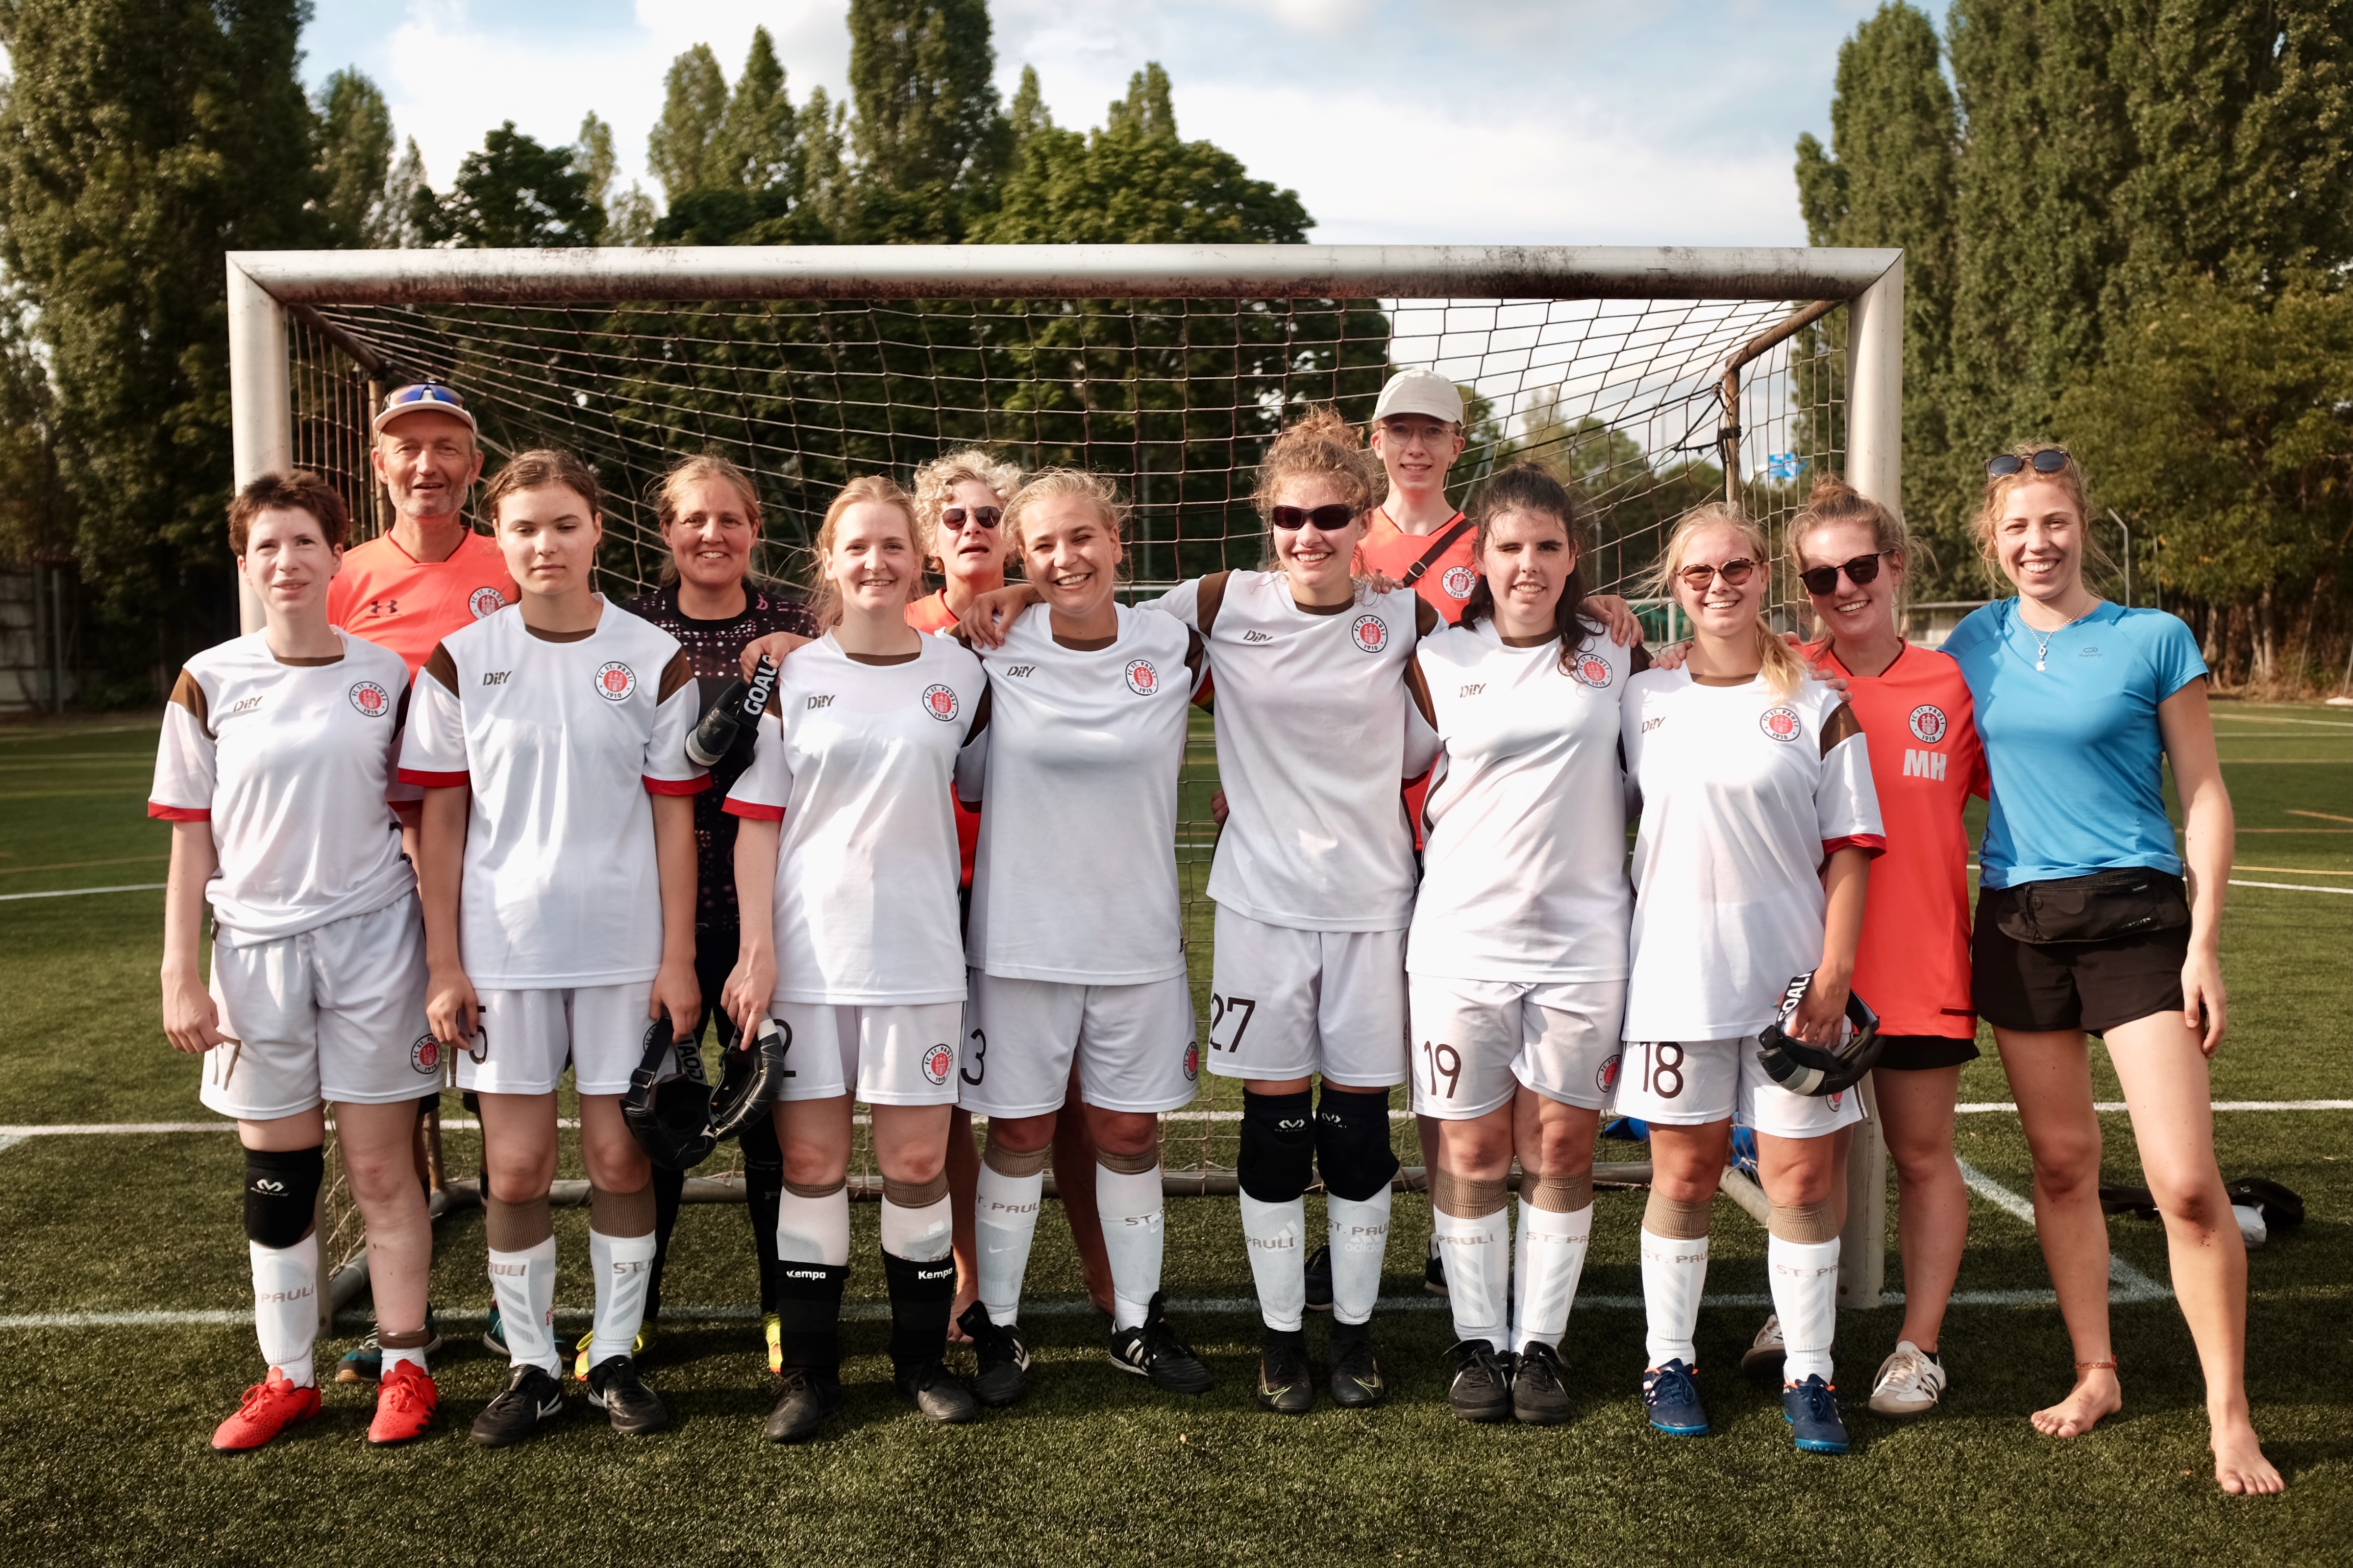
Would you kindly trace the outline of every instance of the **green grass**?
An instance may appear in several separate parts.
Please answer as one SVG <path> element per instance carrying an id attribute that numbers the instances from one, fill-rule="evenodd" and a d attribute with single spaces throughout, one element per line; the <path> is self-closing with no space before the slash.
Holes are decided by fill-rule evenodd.
<path id="1" fill-rule="evenodd" d="M 1716 1304 L 1703 1311 L 1700 1350 L 1718 1434 L 1700 1441 L 1659 1437 L 1640 1418 L 1641 1314 L 1596 1302 L 1637 1295 L 1638 1194 L 1605 1194 L 1567 1352 L 1577 1414 L 1556 1430 L 1470 1428 L 1445 1412 L 1442 1311 L 1386 1311 L 1380 1333 L 1396 1397 L 1376 1413 L 1277 1421 L 1249 1401 L 1256 1328 L 1249 1315 L 1198 1315 L 1185 1324 L 1220 1380 L 1201 1401 L 1160 1399 L 1103 1363 L 1098 1319 L 1069 1312 L 1080 1286 L 1066 1232 L 1049 1215 L 1031 1275 L 1039 1367 L 1030 1401 L 969 1429 L 926 1430 L 889 1394 L 871 1207 L 859 1207 L 849 1408 L 828 1442 L 788 1452 L 757 1440 L 769 1394 L 753 1323 L 687 1311 L 756 1300 L 742 1211 L 694 1205 L 682 1217 L 665 1291 L 673 1308 L 649 1365 L 681 1421 L 668 1436 L 625 1444 L 585 1412 L 521 1451 L 477 1454 L 462 1432 L 502 1373 L 461 1322 L 438 1365 L 448 1423 L 433 1439 L 392 1455 L 365 1448 L 364 1394 L 330 1387 L 323 1418 L 257 1457 L 217 1460 L 205 1439 L 257 1370 L 248 1326 L 0 1330 L 0 1512 L 5 1562 L 1445 1562 L 2169 1563 L 2229 1556 L 2246 1564 L 2347 1561 L 2353 1475 L 2353 1116 L 2222 1113 L 2216 1131 L 2226 1173 L 2274 1175 L 2306 1194 L 2310 1221 L 2252 1255 L 2249 1375 L 2258 1424 L 2291 1485 L 2281 1500 L 2225 1500 L 2210 1482 L 2200 1384 L 2187 1333 L 2170 1302 L 2116 1309 L 2129 1408 L 2090 1437 L 2064 1445 L 2037 1437 L 2023 1417 L 2065 1388 L 2070 1349 L 2052 1307 L 1956 1307 L 1944 1339 L 1955 1390 L 1935 1418 L 1902 1427 L 1861 1414 L 1859 1394 L 1898 1324 L 1893 1309 L 1844 1315 L 1840 1356 L 1859 1449 L 1842 1461 L 1794 1455 L 1771 1393 L 1731 1374 L 1760 1310 Z M 29 1140 L 0 1151 L 0 1314 L 240 1309 L 247 1291 L 233 1137 L 205 1133 Z M 0 902 L 0 984 L 16 1122 L 200 1121 L 192 1066 L 165 1048 L 154 1018 L 160 892 Z M 2234 1029 L 2214 1068 L 2218 1100 L 2343 1098 L 2353 1079 L 2353 897 L 2238 888 L 2224 934 Z M 0 893 L 161 881 L 167 830 L 141 817 L 153 727 L 118 721 L 0 731 Z M 2222 705 L 2216 711 L 2240 822 L 2246 879 L 2353 887 L 2353 726 L 2337 710 Z M 1167 1278 L 1184 1299 L 1249 1295 L 1230 1201 L 1173 1205 Z M 1959 1288 L 2000 1291 L 2048 1284 L 2031 1230 L 1979 1204 Z M 484 1304 L 479 1221 L 460 1215 L 442 1230 L 433 1294 L 460 1311 Z M 1962 1157 L 2021 1194 L 2031 1167 L 2013 1117 L 1964 1117 Z M 1710 1284 L 1719 1295 L 1764 1291 L 1761 1235 L 1721 1205 Z M 1411 1302 L 1427 1208 L 1401 1196 L 1390 1293 Z M 2112 1221 L 2116 1256 L 2161 1280 L 2167 1266 L 2157 1226 Z M 582 1215 L 559 1214 L 563 1304 L 587 1302 Z M 1230 1124 L 1172 1128 L 1172 1155 L 1231 1161 Z M 2107 1117 L 2109 1180 L 2138 1179 L 2126 1120 Z M 1964 1100 L 2010 1098 L 1991 1052 L 1964 1074 Z M 1207 731 L 1185 791 L 1187 816 L 1207 816 Z M 1196 972 L 1207 966 L 1207 905 L 1196 906 Z M 2120 1098 L 2103 1054 L 2094 1053 L 2103 1100 Z M 1185 875 L 1198 895 L 1208 856 L 1193 852 Z M 471 1161 L 470 1134 L 451 1135 L 456 1163 Z"/>

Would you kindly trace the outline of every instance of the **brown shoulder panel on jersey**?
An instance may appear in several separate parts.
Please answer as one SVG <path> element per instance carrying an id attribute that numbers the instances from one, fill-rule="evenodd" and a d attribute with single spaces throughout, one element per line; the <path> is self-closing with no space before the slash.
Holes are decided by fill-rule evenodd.
<path id="1" fill-rule="evenodd" d="M 980 697 L 976 705 L 974 719 L 964 738 L 964 743 L 968 744 L 988 727 L 993 709 L 991 687 L 984 684 Z"/>
<path id="2" fill-rule="evenodd" d="M 1189 675 L 1188 689 L 1198 689 L 1206 662 L 1207 644 L 1202 633 L 1188 628 L 1188 647 L 1184 659 Z"/>
<path id="3" fill-rule="evenodd" d="M 1417 655 L 1409 660 L 1405 671 L 1405 680 L 1413 700 L 1425 721 L 1435 730 L 1434 706 Z"/>
<path id="4" fill-rule="evenodd" d="M 1820 754 L 1826 757 L 1834 747 L 1845 741 L 1862 734 L 1863 730 L 1851 705 L 1842 701 L 1823 723 L 1820 737 Z"/>
<path id="5" fill-rule="evenodd" d="M 1197 619 L 1201 636 L 1207 637 L 1211 634 L 1230 577 L 1230 572 L 1219 572 L 1208 575 L 1201 579 L 1197 599 Z"/>
<path id="6" fill-rule="evenodd" d="M 1630 673 L 1640 673 L 1651 668 L 1652 660 L 1646 645 L 1638 643 L 1630 650 Z"/>
<path id="7" fill-rule="evenodd" d="M 1434 605 L 1416 595 L 1417 637 L 1421 639 L 1430 637 L 1440 626 L 1441 618 Z"/>
<path id="8" fill-rule="evenodd" d="M 423 667 L 423 672 L 431 676 L 454 696 L 458 695 L 458 677 L 453 659 L 447 652 L 444 645 L 438 642 Z"/>
<path id="9" fill-rule="evenodd" d="M 667 701 L 679 689 L 693 682 L 694 677 L 691 663 L 682 647 L 665 667 L 658 685 L 657 704 Z"/>
<path id="10" fill-rule="evenodd" d="M 170 695 L 170 700 L 182 706 L 189 712 L 208 739 L 218 739 L 209 725 L 208 700 L 203 689 L 192 673 L 184 667 Z"/>
<path id="11" fill-rule="evenodd" d="M 405 684 L 401 689 L 396 710 L 394 728 L 396 731 L 405 730 L 413 688 Z"/>

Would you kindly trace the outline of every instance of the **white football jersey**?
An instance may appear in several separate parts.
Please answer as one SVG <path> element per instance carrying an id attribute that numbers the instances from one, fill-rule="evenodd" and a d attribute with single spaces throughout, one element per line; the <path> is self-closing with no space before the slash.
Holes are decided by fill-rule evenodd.
<path id="1" fill-rule="evenodd" d="M 650 981 L 660 966 L 662 915 L 649 794 L 692 795 L 708 786 L 707 775 L 685 757 L 685 742 L 698 716 L 698 692 L 687 657 L 670 634 L 601 598 L 600 621 L 588 633 L 557 635 L 534 632 L 512 605 L 445 637 L 417 674 L 400 777 L 426 787 L 466 785 L 471 790 L 460 909 L 460 957 L 478 988 L 523 991 Z"/>
<path id="2" fill-rule="evenodd" d="M 406 669 L 398 655 L 339 630 L 343 654 L 317 661 L 280 661 L 258 631 L 196 654 L 183 669 L 165 710 L 148 815 L 164 820 L 209 820 L 219 865 L 206 889 L 221 941 L 234 946 L 281 938 L 389 906 L 416 886 L 387 799 L 416 799 L 417 792 L 393 778 L 407 705 Z"/>
<path id="3" fill-rule="evenodd" d="M 1146 606 L 1172 615 L 1204 636 L 1214 681 L 1219 777 L 1230 812 L 1219 840 L 1207 892 L 1219 904 L 1264 924 L 1326 931 L 1402 931 L 1410 923 L 1415 887 L 1414 845 L 1400 791 L 1401 779 L 1429 765 L 1409 744 L 1419 721 L 1403 679 L 1426 616 L 1437 619 L 1411 588 L 1358 595 L 1353 602 L 1321 612 L 1297 606 L 1282 573 L 1233 571 L 1187 582 Z"/>
<path id="4" fill-rule="evenodd" d="M 1417 649 L 1416 665 L 1444 750 L 1427 797 L 1424 868 L 1409 936 L 1406 968 L 1412 973 L 1452 978 L 1546 983 L 1618 981 L 1627 976 L 1627 928 L 1633 899 L 1625 871 L 1625 791 L 1620 743 L 1620 710 L 1632 656 L 1599 633 L 1592 634 L 1564 671 L 1557 639 L 1530 648 L 1506 646 L 1490 621 L 1440 629 Z"/>
<path id="5" fill-rule="evenodd" d="M 1120 606 L 1117 637 L 1101 649 L 1065 647 L 1052 637 L 1050 614 L 1040 608 L 1017 621 L 1002 647 L 981 652 L 991 697 L 990 722 L 959 764 L 958 792 L 983 803 L 966 950 L 973 967 L 1000 977 L 1099 985 L 1134 984 L 1186 973 L 1175 839 L 1178 787 L 1192 698 L 1207 668 L 1198 634 L 1171 618 Z"/>
<path id="6" fill-rule="evenodd" d="M 965 1000 L 965 973 L 958 909 L 960 863 L 951 790 L 959 750 L 988 723 L 987 684 L 977 658 L 951 638 L 924 637 L 916 654 L 881 664 L 852 658 L 829 633 L 786 658 L 759 731 L 753 763 L 731 790 L 725 809 L 739 816 L 782 821 L 773 907 L 777 1003 L 909 1005 Z"/>
<path id="7" fill-rule="evenodd" d="M 1864 736 L 1840 692 L 1809 678 L 1788 700 L 1777 698 L 1762 678 L 1735 688 L 1700 685 L 1685 671 L 1651 670 L 1630 678 L 1622 700 L 1622 733 L 1642 814 L 1632 862 L 1635 894 L 1626 1038 L 1645 1041 L 1706 1041 L 1754 1035 L 1773 1020 L 1787 983 L 1820 963 L 1826 901 L 1819 872 L 1833 849 L 1852 845 L 1877 852 L 1885 845 Z"/>

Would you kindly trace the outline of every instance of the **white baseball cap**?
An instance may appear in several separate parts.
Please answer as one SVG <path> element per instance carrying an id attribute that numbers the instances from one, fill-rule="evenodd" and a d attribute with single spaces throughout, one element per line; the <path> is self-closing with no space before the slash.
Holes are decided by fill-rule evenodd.
<path id="1" fill-rule="evenodd" d="M 1419 415 L 1458 425 L 1463 422 L 1463 406 L 1460 390 L 1447 378 L 1427 368 L 1411 368 L 1400 372 L 1387 382 L 1379 395 L 1373 416 L 1375 423 L 1392 416 Z"/>
<path id="2" fill-rule="evenodd" d="M 441 384 L 425 383 L 402 386 L 388 394 L 384 407 L 372 421 L 373 433 L 381 434 L 393 420 L 418 412 L 436 412 L 459 419 L 479 435 L 477 421 L 465 405 L 461 395 L 453 389 Z"/>

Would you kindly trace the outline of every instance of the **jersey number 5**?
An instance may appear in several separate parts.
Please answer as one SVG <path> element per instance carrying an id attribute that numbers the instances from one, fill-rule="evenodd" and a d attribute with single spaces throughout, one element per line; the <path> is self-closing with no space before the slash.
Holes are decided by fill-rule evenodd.
<path id="1" fill-rule="evenodd" d="M 1212 994 L 1208 1033 L 1212 1050 L 1222 1050 L 1231 1053 L 1240 1051 L 1244 1033 L 1255 1014 L 1255 999 L 1239 996 L 1228 998 Z M 1221 1023 L 1235 1016 L 1239 1009 L 1239 1017 L 1229 1039 L 1220 1043 L 1217 1032 Z"/>

